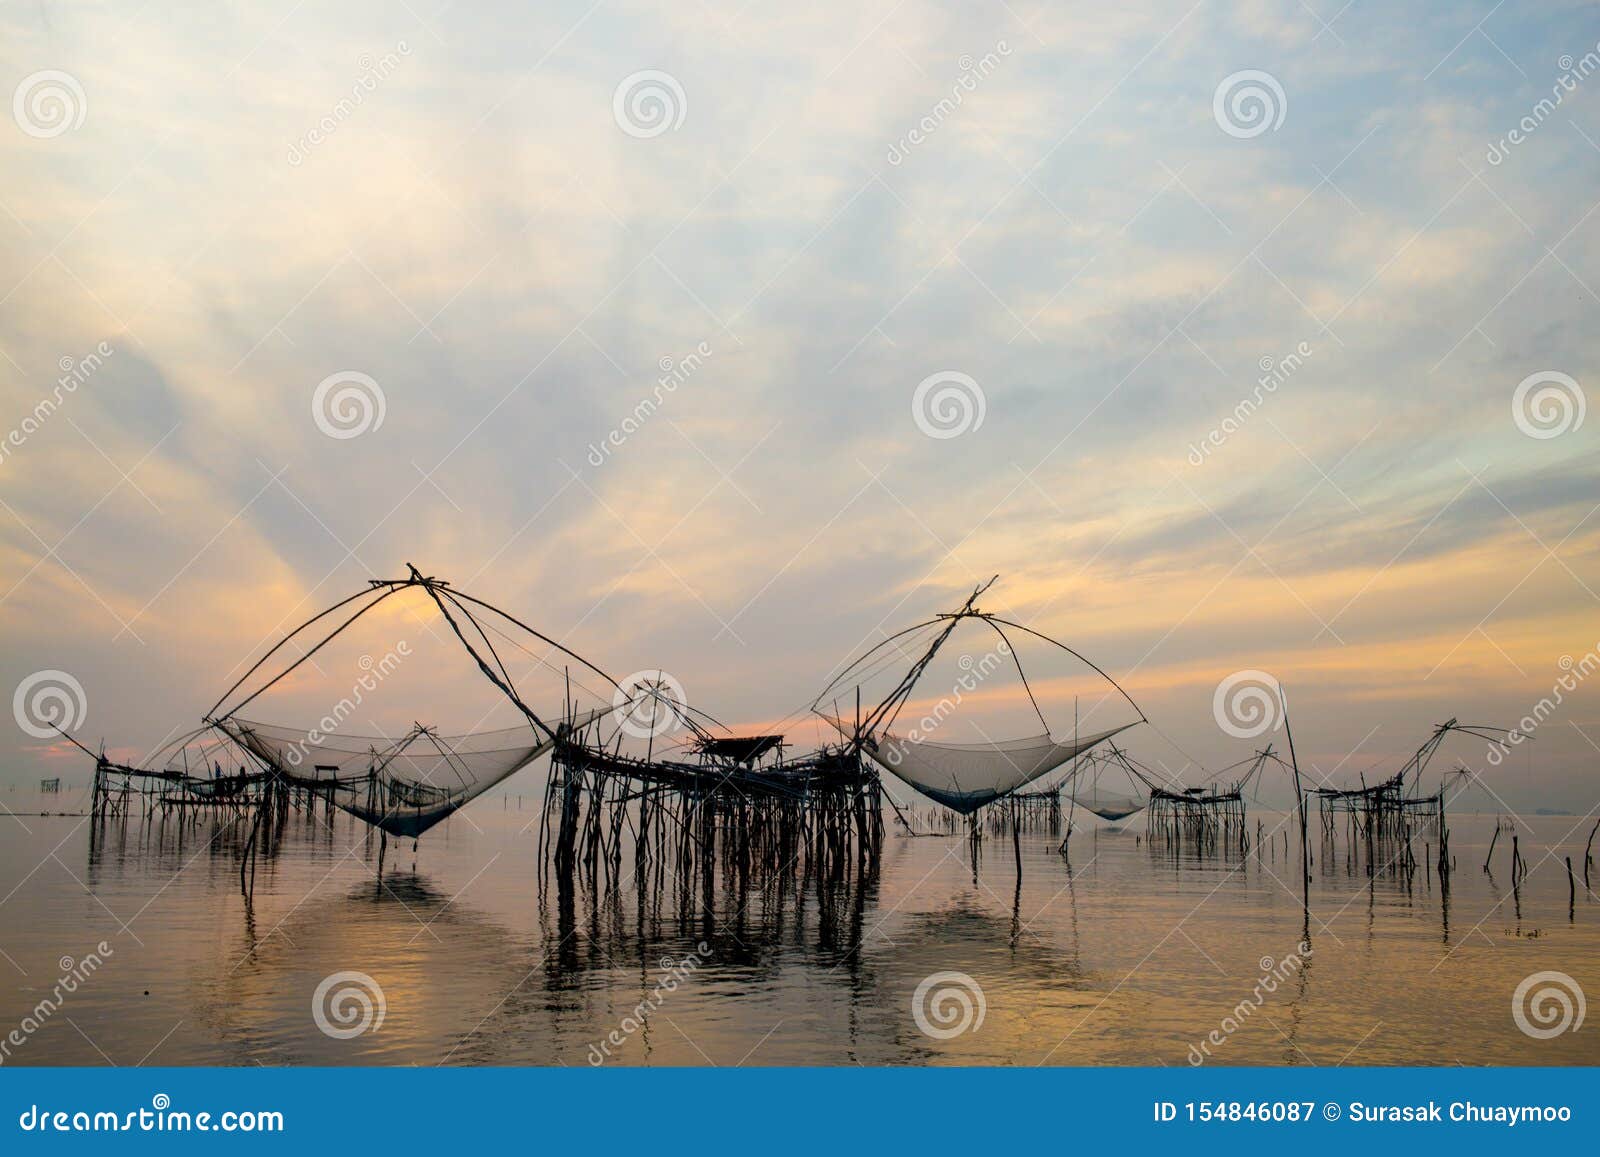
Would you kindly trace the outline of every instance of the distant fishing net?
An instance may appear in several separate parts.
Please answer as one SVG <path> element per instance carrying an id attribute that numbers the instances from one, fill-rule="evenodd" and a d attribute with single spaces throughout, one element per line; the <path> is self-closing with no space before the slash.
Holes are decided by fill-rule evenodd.
<path id="1" fill-rule="evenodd" d="M 526 726 L 464 735 L 442 736 L 430 728 L 416 727 L 398 738 L 327 734 L 229 717 L 218 724 L 227 734 L 289 782 L 317 793 L 339 808 L 399 837 L 416 837 L 546 753 L 554 742 Z"/>
<path id="2" fill-rule="evenodd" d="M 1150 806 L 1150 792 L 1154 783 L 1149 776 L 1134 766 L 1125 754 L 1112 743 L 1109 752 L 1092 754 L 1072 770 L 1062 785 L 1071 801 L 1077 806 L 1110 822 L 1122 820 Z M 1109 772 L 1125 781 L 1126 791 L 1107 791 L 1102 778 Z"/>
<path id="3" fill-rule="evenodd" d="M 1149 806 L 1149 799 L 1123 795 L 1104 794 L 1095 789 L 1081 795 L 1077 793 L 1069 793 L 1070 797 L 1076 805 L 1103 819 L 1114 822 L 1135 814 Z"/>
<path id="4" fill-rule="evenodd" d="M 205 727 L 189 734 L 156 753 L 146 764 L 145 770 L 156 772 L 177 788 L 197 799 L 215 801 L 237 801 L 245 798 L 250 788 L 261 780 L 261 773 L 251 766 L 248 755 L 241 751 L 236 740 L 222 729 Z"/>

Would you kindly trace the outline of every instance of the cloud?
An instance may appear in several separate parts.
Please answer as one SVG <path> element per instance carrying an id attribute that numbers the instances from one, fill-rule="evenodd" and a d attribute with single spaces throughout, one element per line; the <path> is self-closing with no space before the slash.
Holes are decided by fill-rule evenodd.
<path id="1" fill-rule="evenodd" d="M 703 13 L 503 11 L 433 29 L 363 11 L 172 30 L 144 17 L 6 15 L 3 75 L 66 67 L 88 94 L 84 126 L 52 140 L 1 131 L 0 430 L 20 427 L 72 359 L 110 342 L 108 365 L 0 463 L 4 678 L 69 663 L 92 690 L 95 726 L 125 745 L 152 742 L 275 627 L 411 561 L 517 610 L 618 670 L 666 665 L 721 718 L 762 720 L 809 699 L 845 655 L 1003 571 L 994 604 L 1084 645 L 1167 712 L 1164 733 L 1232 762 L 1209 720 L 1207 680 L 1267 662 L 1293 672 L 1310 746 L 1332 752 L 1361 743 L 1370 711 L 1403 732 L 1442 712 L 1510 718 L 1543 693 L 1559 653 L 1593 644 L 1595 419 L 1557 440 L 1527 439 L 1510 420 L 1510 392 L 1529 372 L 1559 368 L 1593 390 L 1593 154 L 1587 88 L 1497 167 L 1482 152 L 1552 81 L 1555 56 L 1593 43 L 1574 11 L 1494 18 L 1489 45 L 1453 15 L 1417 7 L 1345 18 L 1256 7 L 1226 17 L 1182 2 L 1155 11 L 751 9 L 708 23 Z M 1224 134 L 1212 117 L 1216 84 L 1246 67 L 1271 71 L 1288 95 L 1283 126 L 1250 140 Z M 621 79 L 645 68 L 671 72 L 687 98 L 682 126 L 645 140 L 618 129 L 611 101 Z M 984 424 L 954 440 L 924 437 L 911 414 L 916 384 L 940 370 L 968 374 L 984 392 Z M 344 370 L 368 375 L 383 392 L 384 423 L 349 440 L 324 435 L 311 410 L 317 383 Z M 1195 467 L 1187 457 L 1302 342 L 1314 351 Z M 1541 802 L 1583 802 L 1581 738 L 1551 740 Z M 714 352 L 655 406 L 662 370 L 704 345 Z M 440 708 L 467 707 L 474 672 L 441 670 Z M 887 153 L 933 111 L 939 123 L 897 163 Z M 989 54 L 996 65 L 969 89 L 962 60 Z M 588 450 L 633 423 L 598 467 Z"/>

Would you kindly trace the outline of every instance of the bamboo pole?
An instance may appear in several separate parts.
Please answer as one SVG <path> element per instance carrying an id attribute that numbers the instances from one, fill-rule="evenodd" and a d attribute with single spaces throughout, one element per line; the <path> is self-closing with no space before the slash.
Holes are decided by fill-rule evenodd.
<path id="1" fill-rule="evenodd" d="M 1309 886 L 1310 882 L 1308 834 L 1305 803 L 1284 690 L 1280 681 L 1278 688 L 1279 697 L 1291 759 L 1301 840 L 1302 859 L 1301 872 L 1304 911 L 1309 919 Z"/>

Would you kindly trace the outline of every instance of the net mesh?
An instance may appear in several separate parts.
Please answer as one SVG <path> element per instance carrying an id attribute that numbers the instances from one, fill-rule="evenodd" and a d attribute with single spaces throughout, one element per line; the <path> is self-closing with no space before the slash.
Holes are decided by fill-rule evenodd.
<path id="1" fill-rule="evenodd" d="M 419 725 L 399 737 L 333 735 L 230 717 L 219 724 L 233 739 L 293 783 L 318 792 L 336 806 L 393 835 L 415 837 L 538 758 L 552 746 L 552 741 L 528 727 L 446 736 Z"/>
<path id="2" fill-rule="evenodd" d="M 1126 756 L 1113 746 L 1108 756 L 1090 755 L 1086 763 L 1079 765 L 1065 783 L 1069 797 L 1075 805 L 1109 821 L 1117 821 L 1149 807 L 1148 783 L 1136 772 Z M 1103 777 L 1107 774 L 1120 781 L 1123 791 L 1109 791 L 1103 785 Z"/>
<path id="3" fill-rule="evenodd" d="M 130 772 L 157 783 L 155 789 L 163 800 L 181 802 L 204 801 L 222 803 L 245 803 L 262 774 L 249 757 L 229 735 L 208 725 L 185 735 L 153 753 L 135 766 L 107 764 L 114 771 Z"/>
<path id="4" fill-rule="evenodd" d="M 1133 725 L 1127 724 L 1100 733 L 1082 736 L 1067 742 L 1056 742 L 1048 734 L 1009 740 L 970 744 L 959 744 L 901 738 L 887 733 L 880 739 L 867 741 L 866 749 L 873 759 L 919 792 L 965 815 L 992 801 L 1010 793 L 1057 768 L 1085 750 Z"/>
<path id="5" fill-rule="evenodd" d="M 1129 796 L 1104 794 L 1094 791 L 1082 793 L 1074 792 L 1069 796 L 1078 806 L 1108 821 L 1115 821 L 1134 814 L 1148 806 L 1148 799 Z"/>

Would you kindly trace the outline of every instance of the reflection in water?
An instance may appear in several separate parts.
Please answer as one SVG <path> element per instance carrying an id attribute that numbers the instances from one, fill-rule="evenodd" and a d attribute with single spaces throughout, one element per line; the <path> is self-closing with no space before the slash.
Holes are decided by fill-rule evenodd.
<path id="1" fill-rule="evenodd" d="M 5 905 L 5 950 L 22 968 L 0 990 L 0 1016 L 16 1024 L 57 962 L 105 937 L 117 951 L 61 1018 L 28 1041 L 21 1063 L 437 1064 L 1180 1063 L 1250 996 L 1265 959 L 1283 960 L 1305 940 L 1315 947 L 1304 968 L 1223 1036 L 1207 1063 L 1292 1064 L 1410 1062 L 1596 1063 L 1598 1046 L 1584 1033 L 1533 1042 L 1506 1015 L 1510 993 L 1528 973 L 1555 968 L 1600 992 L 1595 898 L 1584 889 L 1571 897 L 1563 863 L 1588 834 L 1553 816 L 1520 830 L 1522 855 L 1535 861 L 1510 889 L 1482 867 L 1493 821 L 1452 820 L 1449 872 L 1437 837 L 1415 840 L 1411 858 L 1361 848 L 1317 839 L 1309 920 L 1295 885 L 1299 850 L 1282 836 L 1285 816 L 1264 817 L 1241 855 L 1227 842 L 1173 852 L 1133 831 L 1081 824 L 1065 857 L 1050 832 L 1028 828 L 971 842 L 966 831 L 926 838 L 886 838 L 880 860 L 845 871 L 763 871 L 720 858 L 710 879 L 653 867 L 636 881 L 624 856 L 615 883 L 540 873 L 533 813 L 481 803 L 412 848 L 391 845 L 380 876 L 376 846 L 339 816 L 291 812 L 247 899 L 237 885 L 249 824 L 225 810 L 89 824 L 65 817 L 0 844 L 0 869 L 17 888 Z M 383 998 L 382 1027 L 343 1040 L 322 1031 L 312 1012 L 319 984 L 344 971 L 370 977 Z M 919 985 L 949 973 L 966 979 L 935 986 L 969 999 L 974 1027 L 949 1037 L 931 1034 L 913 1013 Z M 35 868 L 54 849 L 70 872 Z"/>
<path id="2" fill-rule="evenodd" d="M 129 870 L 168 875 L 187 866 L 197 857 L 204 857 L 208 864 L 227 874 L 235 871 L 248 838 L 251 812 L 226 808 L 164 814 L 159 812 L 131 815 L 125 812 L 96 821 L 85 819 L 80 826 L 88 841 L 86 882 L 92 887 L 107 868 L 118 873 Z"/>

